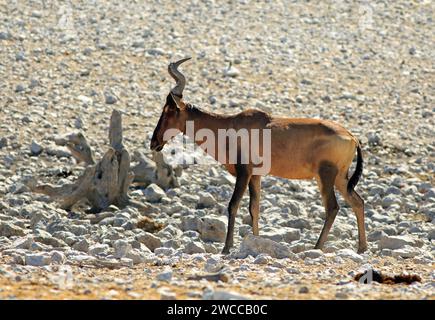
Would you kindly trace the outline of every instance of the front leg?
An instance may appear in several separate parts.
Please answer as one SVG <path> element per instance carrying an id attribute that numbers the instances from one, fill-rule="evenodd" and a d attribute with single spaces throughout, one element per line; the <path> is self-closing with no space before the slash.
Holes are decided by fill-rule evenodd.
<path id="1" fill-rule="evenodd" d="M 259 217 L 259 208 L 261 184 L 261 176 L 257 175 L 253 175 L 250 180 L 249 182 L 249 186 L 250 200 L 249 209 L 252 221 L 252 230 L 254 235 L 258 236 L 259 234 L 259 229 L 258 225 Z"/>
<path id="2" fill-rule="evenodd" d="M 223 249 L 222 254 L 228 254 L 230 249 L 233 245 L 233 239 L 235 219 L 238 208 L 241 200 L 250 180 L 251 176 L 251 171 L 247 165 L 241 164 L 235 165 L 236 171 L 236 182 L 234 191 L 228 207 L 228 216 L 229 214 L 228 222 L 228 226 L 227 235 L 224 248 Z"/>

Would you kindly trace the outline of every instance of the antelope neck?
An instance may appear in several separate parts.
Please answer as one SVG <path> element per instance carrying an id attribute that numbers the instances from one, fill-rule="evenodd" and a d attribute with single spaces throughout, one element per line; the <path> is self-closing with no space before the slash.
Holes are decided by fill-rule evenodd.
<path id="1" fill-rule="evenodd" d="M 195 106 L 188 103 L 187 108 L 187 117 L 186 121 L 193 121 L 194 127 L 194 135 L 198 130 L 206 128 L 211 130 L 217 135 L 217 130 L 220 128 L 228 128 L 230 119 L 230 116 L 227 116 L 213 113 L 202 110 Z M 193 139 L 196 137 L 189 137 Z"/>

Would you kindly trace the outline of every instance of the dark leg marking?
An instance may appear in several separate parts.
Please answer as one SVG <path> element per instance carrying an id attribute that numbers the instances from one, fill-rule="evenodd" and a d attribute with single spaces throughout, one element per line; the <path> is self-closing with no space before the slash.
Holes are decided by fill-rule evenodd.
<path id="1" fill-rule="evenodd" d="M 319 177 L 318 181 L 323 203 L 326 213 L 326 217 L 324 225 L 318 240 L 315 246 L 316 249 L 322 249 L 332 226 L 336 216 L 339 209 L 334 190 L 334 186 L 336 177 L 338 172 L 337 168 L 333 165 L 328 163 L 321 163 L 319 170 Z"/>
<path id="2" fill-rule="evenodd" d="M 222 252 L 224 254 L 228 254 L 230 249 L 233 245 L 233 238 L 235 219 L 238 208 L 241 200 L 250 180 L 251 176 L 251 170 L 249 170 L 248 165 L 236 164 L 236 171 L 237 177 L 234 191 L 228 207 L 228 215 L 229 213 L 228 222 L 228 227 L 225 245 Z"/>
<path id="3" fill-rule="evenodd" d="M 250 213 L 252 220 L 252 226 L 253 234 L 258 236 L 259 234 L 259 229 L 258 225 L 259 217 L 259 209 L 260 205 L 259 203 L 260 199 L 261 183 L 261 176 L 252 176 L 249 182 L 249 186 L 250 200 L 249 207 Z"/>

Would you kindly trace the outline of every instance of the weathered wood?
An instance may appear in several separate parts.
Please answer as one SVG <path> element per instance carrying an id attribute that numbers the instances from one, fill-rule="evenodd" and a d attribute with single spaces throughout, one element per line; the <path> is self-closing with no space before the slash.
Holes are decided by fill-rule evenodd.
<path id="1" fill-rule="evenodd" d="M 119 152 L 120 152 L 124 149 L 123 145 L 122 140 L 123 142 L 122 129 L 122 121 L 121 114 L 118 110 L 113 110 L 112 113 L 110 120 L 109 137 L 110 144 L 112 148 Z"/>
<path id="2" fill-rule="evenodd" d="M 86 198 L 91 202 L 92 206 L 91 211 L 100 211 L 106 208 L 111 204 L 115 204 L 115 200 L 118 193 L 118 167 L 119 167 L 116 155 L 116 151 L 112 148 L 110 148 L 105 154 L 100 162 L 96 165 L 94 174 L 90 182 L 90 191 Z"/>
<path id="3" fill-rule="evenodd" d="M 134 179 L 133 181 L 144 185 L 148 185 L 156 181 L 156 166 L 154 162 L 139 151 L 134 151 L 132 160 L 138 163 L 131 168 L 134 174 Z"/>
<path id="4" fill-rule="evenodd" d="M 91 204 L 90 212 L 100 212 L 112 205 L 122 208 L 128 205 L 136 207 L 144 213 L 150 211 L 147 205 L 138 203 L 130 200 L 128 194 L 128 189 L 134 178 L 134 173 L 130 169 L 130 156 L 128 152 L 124 147 L 122 143 L 122 120 L 121 115 L 118 111 L 114 110 L 111 115 L 109 131 L 109 138 L 111 146 L 106 152 L 101 160 L 95 164 L 92 156 L 92 152 L 85 138 L 81 133 L 68 135 L 67 137 L 57 140 L 56 143 L 63 145 L 67 145 L 71 152 L 75 158 L 88 164 L 83 174 L 79 177 L 75 183 L 58 187 L 50 185 L 37 185 L 35 181 L 29 184 L 30 190 L 34 192 L 43 193 L 60 202 L 61 207 L 68 210 L 76 203 L 82 200 L 86 200 Z"/>
<path id="5" fill-rule="evenodd" d="M 70 134 L 65 137 L 58 138 L 54 141 L 58 145 L 66 146 L 69 150 L 74 158 L 79 162 L 83 162 L 87 165 L 95 164 L 93 157 L 92 149 L 90 147 L 84 135 L 80 132 L 78 133 L 74 133 Z"/>
<path id="6" fill-rule="evenodd" d="M 134 173 L 134 181 L 140 185 L 146 186 L 152 183 L 156 183 L 157 184 L 164 189 L 173 188 L 179 186 L 178 177 L 181 176 L 181 167 L 178 166 L 174 168 L 170 165 L 165 162 L 164 159 L 163 154 L 161 153 L 154 152 L 152 156 L 152 160 L 147 157 L 139 151 L 136 151 L 133 156 L 134 161 L 138 163 L 131 168 Z"/>
<path id="7" fill-rule="evenodd" d="M 177 166 L 173 167 L 165 162 L 163 154 L 159 152 L 153 152 L 152 156 L 152 160 L 147 157 L 142 153 L 136 150 L 133 155 L 133 161 L 138 163 L 131 168 L 134 173 L 134 182 L 140 185 L 146 186 L 152 183 L 155 183 L 164 189 L 179 187 L 178 177 L 182 175 L 182 166 Z"/>
<path id="8" fill-rule="evenodd" d="M 153 152 L 152 156 L 156 166 L 156 181 L 155 183 L 165 189 L 170 188 L 179 187 L 178 177 L 181 173 L 181 170 L 178 171 L 174 168 L 165 162 L 164 159 L 163 153 L 159 152 Z"/>
<path id="9" fill-rule="evenodd" d="M 123 149 L 120 156 L 119 168 L 118 177 L 118 184 L 117 189 L 118 191 L 116 199 L 116 203 L 120 206 L 124 206 L 128 203 L 129 199 L 128 194 L 127 194 L 129 186 L 132 182 L 134 178 L 134 174 L 130 171 L 130 158 L 129 154 L 126 149 Z"/>
<path id="10" fill-rule="evenodd" d="M 95 166 L 88 166 L 82 175 L 82 177 L 74 186 L 73 192 L 64 194 L 61 198 L 60 203 L 60 207 L 69 211 L 75 203 L 79 202 L 82 198 L 86 198 L 91 193 L 90 186 L 93 177 L 95 173 Z"/>
<path id="11" fill-rule="evenodd" d="M 77 160 L 84 162 L 88 165 L 83 173 L 74 183 L 61 186 L 43 185 L 37 185 L 36 180 L 28 184 L 31 191 L 48 195 L 51 199 L 59 202 L 61 208 L 68 210 L 79 201 L 86 200 L 91 205 L 89 212 L 96 213 L 106 210 L 111 204 L 121 209 L 127 206 L 135 207 L 144 215 L 149 215 L 158 211 L 154 206 L 129 199 L 128 190 L 133 181 L 139 181 L 145 184 L 156 183 L 165 188 L 178 186 L 177 177 L 181 174 L 165 163 L 162 154 L 154 154 L 155 164 L 139 152 L 135 152 L 134 157 L 140 163 L 131 169 L 131 161 L 129 153 L 123 145 L 122 124 L 121 112 L 114 110 L 110 118 L 109 135 L 110 146 L 99 162 L 95 163 L 91 150 L 84 135 L 80 133 L 74 133 L 56 140 L 56 144 L 66 145 Z"/>
<path id="12" fill-rule="evenodd" d="M 44 194 L 53 198 L 60 197 L 64 196 L 65 194 L 69 194 L 73 192 L 75 188 L 75 184 L 71 184 L 59 186 L 54 186 L 50 184 L 41 185 L 37 185 L 30 182 L 28 182 L 26 187 L 29 187 L 30 191 L 37 193 Z"/>

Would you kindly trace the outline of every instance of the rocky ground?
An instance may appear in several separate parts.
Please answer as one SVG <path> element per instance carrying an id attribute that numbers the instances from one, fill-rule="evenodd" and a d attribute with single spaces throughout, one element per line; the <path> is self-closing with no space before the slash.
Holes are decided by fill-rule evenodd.
<path id="1" fill-rule="evenodd" d="M 434 4 L 430 1 L 258 1 L 184 1 L 175 5 L 169 1 L 122 2 L 110 1 L 55 1 L 33 2 L 0 0 L 0 262 L 0 298 L 44 298 L 213 299 L 244 298 L 433 299 L 435 273 L 433 267 L 435 230 L 434 146 Z M 168 62 L 187 56 L 194 57 L 182 67 L 187 77 L 185 99 L 205 109 L 225 113 L 233 113 L 251 107 L 290 117 L 318 117 L 337 121 L 349 129 L 362 141 L 366 168 L 357 189 L 365 200 L 369 251 L 360 255 L 355 253 L 357 241 L 356 219 L 349 207 L 339 198 L 341 208 L 324 251 L 312 250 L 323 224 L 324 212 L 315 181 L 289 181 L 273 177 L 263 179 L 259 238 L 251 236 L 246 195 L 237 219 L 235 248 L 229 256 L 220 256 L 226 229 L 226 208 L 235 181 L 217 163 L 186 166 L 178 180 L 180 187 L 164 190 L 157 185 L 131 186 L 130 197 L 155 208 L 149 216 L 164 227 L 152 233 L 143 230 L 143 213 L 132 207 L 121 209 L 113 207 L 97 216 L 85 212 L 86 204 L 82 204 L 67 212 L 47 197 L 30 192 L 26 184 L 29 178 L 60 185 L 76 180 L 84 169 L 65 148 L 54 144 L 57 137 L 80 130 L 88 139 L 99 160 L 108 146 L 107 129 L 112 108 L 123 113 L 125 147 L 132 152 L 138 150 L 149 156 L 149 140 L 172 82 L 166 71 Z M 422 280 L 411 285 L 361 284 L 352 279 L 357 273 L 372 268 L 394 275 L 403 273 L 418 274 Z M 211 280 L 197 278 L 203 275 L 211 275 Z"/>

